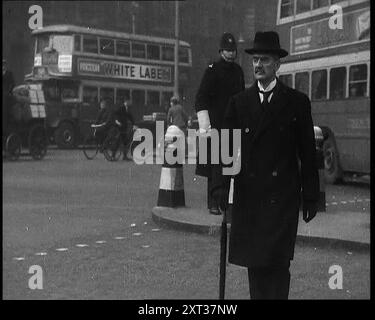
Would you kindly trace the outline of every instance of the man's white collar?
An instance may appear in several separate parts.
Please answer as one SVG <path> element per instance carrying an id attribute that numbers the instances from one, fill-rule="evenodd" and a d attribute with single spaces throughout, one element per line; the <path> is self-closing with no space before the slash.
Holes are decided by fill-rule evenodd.
<path id="1" fill-rule="evenodd" d="M 262 91 L 267 92 L 273 90 L 273 89 L 276 85 L 277 81 L 276 78 L 272 81 L 271 81 L 267 87 L 267 88 L 264 89 L 262 85 L 259 81 L 257 82 L 258 86 L 258 88 Z"/>

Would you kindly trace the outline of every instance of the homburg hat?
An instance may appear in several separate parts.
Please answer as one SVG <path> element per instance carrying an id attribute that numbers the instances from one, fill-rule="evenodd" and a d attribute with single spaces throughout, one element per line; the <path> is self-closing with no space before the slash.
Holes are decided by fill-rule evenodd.
<path id="1" fill-rule="evenodd" d="M 273 31 L 269 31 L 265 32 L 256 32 L 253 43 L 253 47 L 251 48 L 245 49 L 245 52 L 249 54 L 260 53 L 268 53 L 277 54 L 280 58 L 284 57 L 288 55 L 288 52 L 280 47 L 279 37 L 278 33 L 277 33 Z"/>

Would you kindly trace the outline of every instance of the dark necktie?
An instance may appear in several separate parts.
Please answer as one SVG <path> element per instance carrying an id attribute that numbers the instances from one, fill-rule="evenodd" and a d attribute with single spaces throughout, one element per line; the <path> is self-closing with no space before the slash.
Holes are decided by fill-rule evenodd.
<path id="1" fill-rule="evenodd" d="M 265 109 L 266 109 L 269 103 L 269 97 L 273 91 L 274 90 L 266 91 L 259 90 L 259 91 L 263 96 L 263 102 L 261 104 L 264 110 Z"/>

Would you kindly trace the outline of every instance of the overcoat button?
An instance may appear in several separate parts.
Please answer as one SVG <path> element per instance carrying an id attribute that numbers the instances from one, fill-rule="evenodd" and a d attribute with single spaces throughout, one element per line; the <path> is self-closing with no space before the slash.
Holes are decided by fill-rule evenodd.
<path id="1" fill-rule="evenodd" d="M 245 131 L 247 133 L 249 133 L 250 129 L 249 131 L 249 128 L 246 128 Z"/>
<path id="2" fill-rule="evenodd" d="M 278 175 L 278 172 L 277 171 L 273 171 L 272 173 L 272 177 L 273 175 L 274 177 Z"/>

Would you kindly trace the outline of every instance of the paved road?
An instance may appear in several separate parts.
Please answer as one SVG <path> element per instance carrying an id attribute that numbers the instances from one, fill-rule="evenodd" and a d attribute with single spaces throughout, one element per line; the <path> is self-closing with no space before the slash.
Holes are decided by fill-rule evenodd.
<path id="1" fill-rule="evenodd" d="M 47 158 L 40 162 L 23 159 L 17 162 L 3 162 L 3 298 L 36 299 L 131 299 L 154 298 L 215 298 L 217 294 L 218 272 L 218 238 L 161 229 L 151 221 L 151 209 L 156 203 L 161 166 L 138 166 L 131 162 L 106 162 L 100 154 L 96 160 L 87 161 L 80 151 L 51 150 Z M 369 298 L 369 252 L 349 252 L 341 248 L 316 248 L 298 244 L 292 271 L 293 275 L 291 298 Z M 369 188 L 361 185 L 328 186 L 327 191 L 328 214 L 338 210 L 356 211 L 360 214 L 369 214 Z M 184 172 L 186 200 L 187 204 L 198 203 L 203 206 L 205 201 L 205 180 L 194 176 L 194 166 L 186 166 Z M 246 269 L 230 265 L 228 269 L 228 298 L 247 299 Z M 42 266 L 44 273 L 44 289 L 40 291 L 28 290 L 28 268 L 34 264 Z M 328 286 L 328 268 L 334 264 L 342 265 L 344 273 L 344 289 L 331 291 Z"/>

